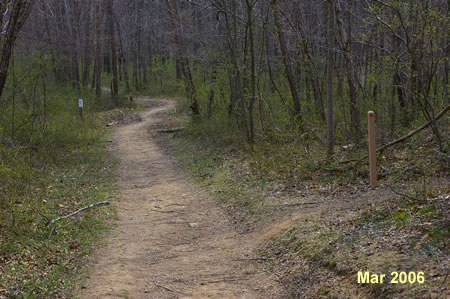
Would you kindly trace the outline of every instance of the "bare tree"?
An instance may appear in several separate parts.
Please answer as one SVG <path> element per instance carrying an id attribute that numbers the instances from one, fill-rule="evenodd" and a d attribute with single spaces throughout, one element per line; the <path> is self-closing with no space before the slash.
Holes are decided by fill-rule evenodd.
<path id="1" fill-rule="evenodd" d="M 4 25 L 6 26 L 4 38 L 1 38 L 0 43 L 1 50 L 0 67 L 0 96 L 2 95 L 8 74 L 9 66 L 12 52 L 17 36 L 27 19 L 35 2 L 34 0 L 19 0 L 17 1 L 2 1 L 0 4 L 0 15 L 1 13 L 0 25 L 2 29 Z M 6 13 L 8 5 L 12 5 L 10 14 L 5 25 L 4 23 L 4 14 Z"/>
<path id="2" fill-rule="evenodd" d="M 94 70 L 94 78 L 96 94 L 98 98 L 102 95 L 101 77 L 101 49 L 102 47 L 101 38 L 103 15 L 102 4 L 102 0 L 98 0 L 96 4 L 96 13 L 95 36 L 95 47 Z"/>
<path id="3" fill-rule="evenodd" d="M 349 97 L 350 110 L 352 129 L 353 137 L 356 142 L 360 142 L 362 131 L 361 132 L 360 108 L 358 89 L 358 83 L 355 60 L 353 59 L 352 48 L 352 16 L 350 12 L 347 12 L 347 23 L 344 19 L 342 7 L 340 0 L 337 0 L 337 18 L 339 42 L 345 62 L 345 67 L 347 78 Z M 352 6 L 354 4 L 353 0 L 349 2 Z"/>
<path id="4" fill-rule="evenodd" d="M 117 57 L 116 49 L 115 30 L 115 25 L 113 9 L 113 0 L 107 0 L 107 8 L 106 6 L 109 28 L 109 36 L 111 55 L 112 80 L 111 89 L 111 95 L 115 102 L 117 106 L 119 105 L 118 100 L 118 80 Z"/>
<path id="5" fill-rule="evenodd" d="M 333 154 L 334 148 L 334 103 L 333 94 L 334 60 L 335 31 L 335 20 L 334 16 L 335 12 L 334 7 L 334 0 L 328 0 L 327 3 L 328 8 L 327 21 L 327 52 L 328 50 L 327 57 L 327 133 L 328 131 L 327 140 L 327 153 L 329 157 Z"/>
<path id="6" fill-rule="evenodd" d="M 182 26 L 176 2 L 175 0 L 165 0 L 166 5 L 170 21 L 172 26 L 174 38 L 174 45 L 176 49 L 176 54 L 178 59 L 179 59 L 184 81 L 185 81 L 186 90 L 191 102 L 191 107 L 193 114 L 198 115 L 200 111 L 200 108 L 198 102 L 194 83 L 192 77 L 192 75 L 189 64 L 189 59 L 186 57 L 182 34 Z"/>
<path id="7" fill-rule="evenodd" d="M 272 0 L 272 6 L 274 17 L 274 21 L 276 33 L 278 37 L 280 48 L 285 69 L 286 76 L 288 80 L 293 102 L 294 112 L 296 116 L 301 117 L 300 112 L 301 114 L 301 105 L 297 89 L 297 84 L 292 70 L 288 52 L 285 41 L 284 32 L 279 18 L 278 5 L 276 0 Z"/>
<path id="8" fill-rule="evenodd" d="M 83 86 L 87 87 L 89 83 L 89 77 L 92 57 L 91 52 L 92 54 L 92 25 L 93 21 L 92 6 L 92 1 L 88 0 L 86 5 L 87 5 L 86 17 L 85 26 L 84 51 L 83 58 L 83 75 L 82 80 Z"/>

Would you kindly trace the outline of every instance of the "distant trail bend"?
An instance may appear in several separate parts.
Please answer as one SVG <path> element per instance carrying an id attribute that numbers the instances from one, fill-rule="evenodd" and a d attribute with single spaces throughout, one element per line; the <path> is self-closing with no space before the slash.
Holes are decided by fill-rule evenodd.
<path id="1" fill-rule="evenodd" d="M 160 147 L 150 132 L 164 126 L 168 112 L 175 107 L 175 101 L 166 99 L 138 99 L 137 102 L 148 110 L 141 113 L 142 121 L 117 128 L 113 136 L 111 151 L 120 158 L 119 175 L 120 200 L 117 205 L 119 219 L 117 228 L 108 238 L 108 245 L 98 250 L 92 258 L 94 262 L 92 273 L 78 296 L 82 298 L 279 298 L 283 297 L 281 288 L 274 276 L 259 269 L 248 260 L 255 247 L 255 239 L 247 235 L 238 234 L 228 222 L 228 218 L 220 208 L 199 189 L 191 185 L 169 155 Z"/>

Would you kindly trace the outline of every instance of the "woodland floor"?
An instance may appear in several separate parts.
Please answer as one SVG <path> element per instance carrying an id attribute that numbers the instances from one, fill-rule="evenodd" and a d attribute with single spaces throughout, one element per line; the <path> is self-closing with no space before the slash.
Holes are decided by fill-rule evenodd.
<path id="1" fill-rule="evenodd" d="M 283 289 L 276 276 L 261 269 L 254 262 L 254 251 L 261 242 L 261 232 L 247 233 L 238 232 L 225 212 L 201 190 L 190 183 L 183 172 L 176 164 L 160 139 L 167 138 L 158 131 L 172 126 L 167 115 L 175 106 L 175 101 L 167 99 L 138 99 L 138 104 L 146 109 L 140 113 L 140 121 L 117 127 L 112 137 L 110 150 L 120 159 L 118 185 L 119 185 L 120 201 L 116 203 L 119 217 L 117 227 L 107 239 L 107 245 L 99 250 L 91 257 L 93 269 L 78 294 L 80 298 L 230 298 L 284 298 Z"/>

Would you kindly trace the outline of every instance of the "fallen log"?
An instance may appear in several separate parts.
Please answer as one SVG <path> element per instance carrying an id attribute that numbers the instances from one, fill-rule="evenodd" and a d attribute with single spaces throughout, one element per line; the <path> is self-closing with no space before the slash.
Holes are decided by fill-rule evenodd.
<path id="1" fill-rule="evenodd" d="M 450 105 L 448 105 L 448 106 L 438 113 L 434 119 L 409 132 L 408 134 L 401 137 L 377 149 L 376 152 L 379 153 L 383 152 L 386 149 L 392 146 L 402 142 L 408 139 L 421 131 L 432 124 L 434 122 L 438 120 L 444 116 L 450 109 Z M 367 158 L 367 155 L 366 155 L 359 159 L 346 160 L 337 163 L 340 164 L 344 164 L 352 162 L 360 162 Z"/>
<path id="2" fill-rule="evenodd" d="M 448 105 L 448 106 L 438 113 L 434 119 L 411 131 L 406 135 L 399 138 L 377 149 L 376 152 L 381 152 L 390 147 L 403 141 L 404 141 L 409 138 L 418 133 L 424 129 L 429 126 L 434 122 L 438 120 L 447 113 L 450 109 L 450 105 Z"/>
<path id="3" fill-rule="evenodd" d="M 52 220 L 47 223 L 47 226 L 49 226 L 59 221 L 73 216 L 78 214 L 79 213 L 89 209 L 101 206 L 110 205 L 110 202 L 106 201 L 101 201 L 103 202 L 99 202 L 91 204 L 85 207 L 79 209 L 67 215 L 56 218 Z"/>

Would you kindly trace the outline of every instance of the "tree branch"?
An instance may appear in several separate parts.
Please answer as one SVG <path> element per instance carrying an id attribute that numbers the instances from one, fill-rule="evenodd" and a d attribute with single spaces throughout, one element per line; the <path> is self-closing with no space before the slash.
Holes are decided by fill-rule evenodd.
<path id="1" fill-rule="evenodd" d="M 435 122 L 444 116 L 450 109 L 450 105 L 449 105 L 437 114 L 435 118 L 431 120 L 417 128 L 411 131 L 406 135 L 399 138 L 377 149 L 376 152 L 379 153 L 383 152 L 386 149 L 390 147 L 406 140 L 413 136 L 432 124 L 434 122 Z M 345 164 L 351 162 L 360 162 L 364 160 L 367 156 L 368 155 L 366 155 L 359 159 L 349 160 L 338 162 L 338 164 Z"/>
<path id="2" fill-rule="evenodd" d="M 52 220 L 47 223 L 47 226 L 49 226 L 57 222 L 58 221 L 71 217 L 77 214 L 86 210 L 100 206 L 110 205 L 110 202 L 106 201 L 101 201 L 103 202 L 99 202 L 91 204 L 85 207 L 81 208 L 77 210 L 76 211 L 64 216 L 56 218 Z"/>
<path id="3" fill-rule="evenodd" d="M 434 122 L 436 121 L 446 114 L 450 109 L 450 105 L 449 105 L 441 111 L 435 118 L 429 121 L 418 128 L 411 131 L 406 135 L 393 141 L 382 147 L 376 150 L 376 152 L 382 152 L 386 149 L 411 137 L 424 129 L 429 126 Z"/>

